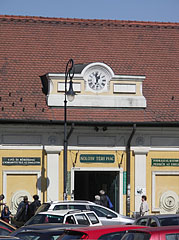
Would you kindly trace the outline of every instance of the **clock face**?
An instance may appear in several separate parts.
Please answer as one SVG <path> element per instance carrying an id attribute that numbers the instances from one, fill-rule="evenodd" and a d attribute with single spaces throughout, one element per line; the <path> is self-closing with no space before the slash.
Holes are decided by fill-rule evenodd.
<path id="1" fill-rule="evenodd" d="M 88 77 L 88 84 L 90 88 L 97 91 L 101 90 L 105 87 L 107 83 L 106 76 L 102 71 L 96 70 L 92 72 L 91 72 Z"/>

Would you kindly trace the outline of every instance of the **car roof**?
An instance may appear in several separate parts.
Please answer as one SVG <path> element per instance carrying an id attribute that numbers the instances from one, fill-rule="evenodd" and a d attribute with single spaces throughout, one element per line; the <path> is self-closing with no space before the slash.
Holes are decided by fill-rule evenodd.
<path id="1" fill-rule="evenodd" d="M 138 231 L 136 232 L 141 231 L 147 233 L 153 233 L 162 232 L 167 233 L 178 232 L 179 234 L 179 225 L 175 225 L 173 226 L 167 226 L 153 227 L 149 227 L 141 229 L 137 229 L 134 231 Z M 133 232 L 133 230 L 129 230 L 129 232 Z"/>
<path id="2" fill-rule="evenodd" d="M 54 210 L 56 211 L 50 210 L 37 213 L 40 214 L 46 214 L 50 215 L 48 214 L 53 215 L 63 215 L 63 216 L 67 214 L 71 214 L 82 213 L 94 213 L 93 211 L 87 210 L 71 209 L 63 209 L 61 210 Z"/>
<path id="3" fill-rule="evenodd" d="M 131 229 L 136 229 L 147 228 L 146 226 L 134 225 L 103 225 L 101 226 L 93 226 L 89 228 L 90 227 L 82 227 L 75 229 L 67 229 L 68 232 L 68 230 L 72 231 L 85 232 L 83 233 L 97 232 L 102 233 L 104 234 L 110 232 L 108 231 L 113 232 L 117 231 L 115 230 L 119 231 L 123 231 Z"/>

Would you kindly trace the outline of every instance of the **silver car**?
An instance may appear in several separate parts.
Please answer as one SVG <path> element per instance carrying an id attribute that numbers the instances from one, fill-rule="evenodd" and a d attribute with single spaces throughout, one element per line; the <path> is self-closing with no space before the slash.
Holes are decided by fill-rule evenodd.
<path id="1" fill-rule="evenodd" d="M 53 211 L 57 210 L 70 209 L 74 209 L 87 210 L 94 211 L 100 220 L 103 225 L 113 225 L 132 224 L 135 220 L 135 219 L 122 215 L 108 208 L 94 203 L 89 201 L 84 201 L 77 200 L 73 201 L 56 201 L 43 203 L 38 209 L 37 212 L 38 213 L 42 211 L 49 211 L 53 210 Z"/>

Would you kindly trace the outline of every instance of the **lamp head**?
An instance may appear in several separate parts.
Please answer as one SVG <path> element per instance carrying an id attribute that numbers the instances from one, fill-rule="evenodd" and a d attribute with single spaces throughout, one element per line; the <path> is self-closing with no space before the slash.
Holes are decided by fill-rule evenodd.
<path id="1" fill-rule="evenodd" d="M 67 96 L 68 101 L 71 102 L 73 101 L 75 97 L 75 93 L 73 89 L 72 80 L 71 80 L 69 84 L 69 89 L 66 94 Z"/>

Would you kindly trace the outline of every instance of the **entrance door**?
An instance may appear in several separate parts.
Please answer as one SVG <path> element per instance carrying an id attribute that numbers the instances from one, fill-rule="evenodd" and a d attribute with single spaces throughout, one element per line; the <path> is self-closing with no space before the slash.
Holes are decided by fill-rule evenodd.
<path id="1" fill-rule="evenodd" d="M 75 171 L 74 184 L 74 199 L 77 200 L 85 200 L 92 201 L 93 203 L 95 195 L 99 195 L 99 191 L 102 189 L 105 190 L 105 191 L 110 198 L 114 206 L 114 210 L 118 212 L 119 212 L 119 172 L 111 171 Z"/>

